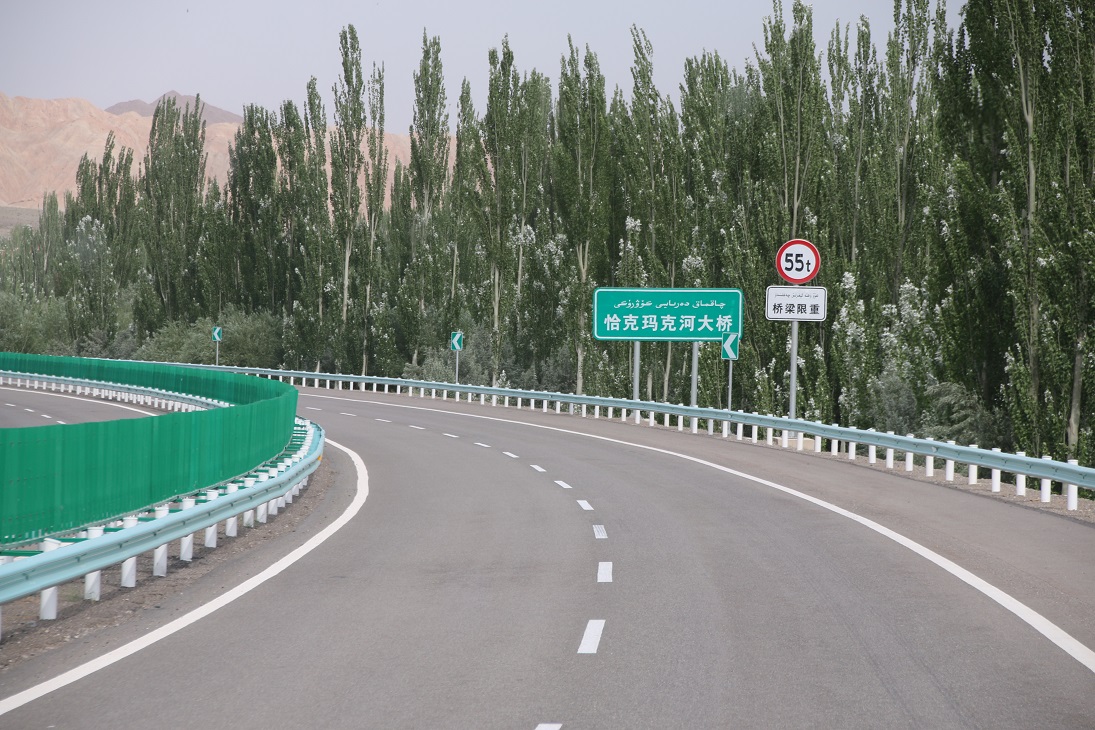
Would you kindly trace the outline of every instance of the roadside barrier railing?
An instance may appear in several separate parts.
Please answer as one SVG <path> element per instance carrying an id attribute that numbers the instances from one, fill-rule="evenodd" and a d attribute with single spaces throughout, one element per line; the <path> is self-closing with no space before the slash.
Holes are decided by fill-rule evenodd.
<path id="1" fill-rule="evenodd" d="M 200 368 L 228 370 L 307 387 L 374 391 L 446 399 L 450 396 L 491 405 L 536 407 L 545 412 L 562 413 L 564 405 L 568 414 L 597 418 L 615 418 L 637 424 L 684 430 L 686 418 L 691 433 L 698 433 L 702 422 L 711 436 L 719 426 L 722 437 L 758 442 L 758 431 L 763 430 L 766 443 L 772 445 L 777 433 L 781 446 L 803 451 L 809 436 L 813 452 L 829 451 L 855 461 L 864 449 L 869 463 L 875 464 L 878 449 L 884 450 L 886 467 L 893 470 L 897 453 L 903 455 L 903 470 L 913 472 L 914 457 L 921 457 L 927 477 L 935 477 L 937 461 L 942 465 L 944 482 L 954 482 L 956 466 L 965 465 L 968 483 L 975 484 L 982 469 L 990 472 L 992 492 L 1000 492 L 1003 473 L 1013 474 L 1016 495 L 1025 497 L 1028 479 L 1039 479 L 1040 502 L 1051 502 L 1053 481 L 1061 484 L 1067 510 L 1078 510 L 1079 489 L 1095 490 L 1095 470 L 1072 461 L 1062 462 L 1047 456 L 1038 457 L 925 438 L 823 424 L 818 422 L 751 413 L 637 400 L 391 378 L 256 368 L 194 365 Z"/>

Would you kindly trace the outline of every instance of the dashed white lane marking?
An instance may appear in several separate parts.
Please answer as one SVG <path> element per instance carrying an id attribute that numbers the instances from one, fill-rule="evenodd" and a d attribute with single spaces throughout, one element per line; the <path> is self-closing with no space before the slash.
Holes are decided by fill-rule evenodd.
<path id="1" fill-rule="evenodd" d="M 594 509 L 587 500 L 577 500 L 578 505 L 585 511 L 593 511 Z"/>
<path id="2" fill-rule="evenodd" d="M 319 546 L 343 527 L 362 509 L 369 494 L 368 472 L 360 456 L 346 447 L 328 439 L 326 443 L 346 453 L 352 461 L 357 472 L 356 491 L 351 502 L 335 520 L 314 536 L 266 569 L 186 614 L 122 646 L 28 689 L 0 700 L 0 716 L 5 714 L 54 691 L 62 688 L 126 658 L 155 643 L 189 626 L 242 596 L 279 574 Z"/>
<path id="3" fill-rule="evenodd" d="M 342 412 L 340 415 L 353 417 L 357 415 L 355 414 Z"/>
<path id="4" fill-rule="evenodd" d="M 387 419 L 378 418 L 374 419 L 379 422 L 387 423 L 391 423 L 391 421 Z"/>
<path id="5" fill-rule="evenodd" d="M 317 411 L 321 411 L 323 409 L 315 407 L 307 406 L 306 409 L 311 410 Z"/>
<path id="6" fill-rule="evenodd" d="M 4 404 L 9 407 L 16 407 L 16 405 L 14 404 L 8 403 Z"/>
<path id="7" fill-rule="evenodd" d="M 447 437 L 456 439 L 460 438 L 458 435 L 447 433 L 442 434 Z"/>
<path id="8" fill-rule="evenodd" d="M 571 489 L 572 487 L 564 481 L 560 480 L 555 480 L 555 482 L 554 483 L 561 487 L 565 489 Z"/>
<path id="9" fill-rule="evenodd" d="M 24 408 L 24 411 L 31 413 L 32 413 L 36 412 L 32 409 L 28 408 Z"/>
<path id="10" fill-rule="evenodd" d="M 602 583 L 608 583 L 613 582 L 613 562 L 598 562 L 597 582 Z"/>
<path id="11" fill-rule="evenodd" d="M 486 448 L 491 448 L 491 446 L 490 445 L 479 442 L 475 442 L 475 444 L 474 445 Z"/>
<path id="12" fill-rule="evenodd" d="M 605 620 L 589 620 L 578 650 L 578 654 L 596 654 L 605 624 Z"/>
<path id="13" fill-rule="evenodd" d="M 538 465 L 532 464 L 531 467 L 532 468 L 538 472 L 544 473 L 546 470 Z"/>
<path id="14" fill-rule="evenodd" d="M 607 539 L 607 533 L 605 527 L 602 525 L 593 525 L 594 534 L 596 539 Z"/>
<path id="15" fill-rule="evenodd" d="M 45 414 L 41 414 L 43 418 L 50 419 L 52 419 L 52 416 Z"/>
<path id="16" fill-rule="evenodd" d="M 765 479 L 693 456 L 653 446 L 552 426 L 533 424 L 517 420 L 474 414 L 457 414 L 461 417 L 474 418 L 573 435 L 674 457 L 720 471 L 779 491 L 851 520 L 898 544 L 935 565 L 1010 612 L 1089 670 L 1095 673 L 1095 652 L 1047 618 L 1022 602 L 947 558 L 899 533 L 863 516 L 799 491 Z M 406 405 L 382 404 L 394 407 L 433 411 L 437 409 Z M 320 398 L 337 398 L 333 396 L 314 395 Z"/>
<path id="17" fill-rule="evenodd" d="M 559 730 L 563 727 L 561 723 L 541 723 L 536 726 L 535 730 Z"/>
<path id="18" fill-rule="evenodd" d="M 510 458 L 515 458 L 513 459 L 519 458 L 517 455 L 507 451 L 506 451 L 502 453 Z"/>
<path id="19" fill-rule="evenodd" d="M 425 428 L 420 426 L 414 425 L 410 425 L 409 427 L 413 429 L 420 430 L 425 430 Z"/>
<path id="20" fill-rule="evenodd" d="M 61 425 L 65 425 L 66 423 L 66 422 L 59 420 L 57 420 L 56 423 Z"/>

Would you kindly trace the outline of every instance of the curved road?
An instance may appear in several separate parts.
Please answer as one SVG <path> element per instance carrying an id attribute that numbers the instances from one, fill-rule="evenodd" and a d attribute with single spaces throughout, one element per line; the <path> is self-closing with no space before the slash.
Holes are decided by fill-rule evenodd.
<path id="1" fill-rule="evenodd" d="M 329 446 L 324 462 L 337 481 L 300 530 L 205 576 L 161 610 L 23 663 L 0 677 L 0 696 L 10 697 L 151 631 L 259 572 L 336 520 L 364 487 L 369 496 L 361 512 L 314 550 L 222 608 L 128 657 L 0 716 L 0 727 L 112 728 L 156 723 L 163 727 L 495 728 L 964 727 L 1095 727 L 1095 581 L 1090 565 L 1095 529 L 1085 524 L 817 456 L 595 420 L 424 399 L 306 389 L 300 399 L 300 414 L 322 423 L 331 439 L 360 455 L 369 470 L 364 481 L 345 452 Z"/>
<path id="2" fill-rule="evenodd" d="M 143 417 L 158 414 L 157 410 L 88 397 L 67 394 L 41 389 L 30 389 L 2 386 L 0 390 L 0 428 L 21 428 L 57 424 L 70 424 Z"/>

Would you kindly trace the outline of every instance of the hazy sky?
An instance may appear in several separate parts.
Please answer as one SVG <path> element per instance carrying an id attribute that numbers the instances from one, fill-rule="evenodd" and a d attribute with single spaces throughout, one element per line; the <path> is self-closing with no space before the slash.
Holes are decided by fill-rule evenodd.
<path id="1" fill-rule="evenodd" d="M 286 98 L 301 104 L 309 77 L 316 76 L 329 116 L 333 111 L 332 87 L 341 69 L 337 35 L 346 24 L 354 24 L 359 34 L 365 75 L 374 63 L 385 63 L 387 131 L 406 133 L 413 109 L 413 73 L 419 63 L 423 30 L 440 37 L 452 129 L 461 79 L 470 79 L 478 113 L 482 114 L 488 70 L 487 54 L 507 33 L 520 71 L 535 68 L 557 82 L 560 57 L 566 52 L 568 32 L 579 49 L 588 44 L 597 54 L 610 91 L 618 84 L 630 98 L 632 49 L 629 28 L 634 23 L 645 30 L 654 47 L 655 80 L 660 92 L 676 95 L 685 59 L 713 49 L 739 70 L 762 42 L 762 19 L 772 13 L 770 2 L 735 2 L 731 0 L 679 0 L 635 2 L 552 0 L 541 3 L 437 0 L 317 0 L 313 2 L 209 0 L 40 0 L 0 0 L 0 91 L 6 95 L 45 98 L 81 97 L 101 107 L 132 99 L 151 101 L 172 88 L 184 94 L 200 93 L 207 103 L 239 113 L 248 102 L 276 110 Z M 818 0 L 813 3 L 815 34 L 822 49 L 836 21 L 855 23 L 861 14 L 870 18 L 876 45 L 882 46 L 893 25 L 893 0 Z M 783 3 L 790 27 L 790 1 Z"/>

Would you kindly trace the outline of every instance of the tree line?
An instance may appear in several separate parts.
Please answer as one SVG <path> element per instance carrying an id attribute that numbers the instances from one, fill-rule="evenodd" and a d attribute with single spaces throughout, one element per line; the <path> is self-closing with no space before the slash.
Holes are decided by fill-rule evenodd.
<path id="1" fill-rule="evenodd" d="M 776 0 L 752 60 L 740 71 L 711 51 L 687 59 L 675 98 L 653 84 L 654 50 L 644 31 L 632 27 L 631 89 L 608 89 L 595 52 L 569 41 L 554 78 L 520 66 L 507 38 L 489 52 L 485 109 L 476 110 L 468 80 L 461 82 L 451 120 L 439 38 L 423 31 L 407 162 L 392 161 L 385 146 L 384 64 L 365 69 L 355 27 L 340 32 L 341 74 L 329 97 L 333 123 L 314 77 L 301 104 L 288 100 L 276 111 L 248 105 L 232 146 L 227 180 L 206 180 L 202 111 L 164 99 L 156 109 L 144 160 L 109 139 L 100 159 L 84 158 L 62 209 L 55 195 L 45 196 L 39 229 L 17 229 L 0 247 L 0 349 L 198 361 L 212 358 L 208 326 L 225 326 L 222 360 L 241 364 L 447 380 L 451 374 L 448 332 L 466 331 L 461 374 L 480 383 L 630 396 L 629 346 L 591 338 L 591 293 L 598 286 L 733 287 L 743 290 L 746 311 L 734 384 L 735 408 L 783 414 L 788 402 L 789 327 L 762 316 L 765 286 L 776 283 L 775 250 L 789 238 L 808 238 L 825 260 L 816 283 L 829 288 L 829 319 L 800 327 L 799 408 L 807 418 L 1090 460 L 1093 453 L 1095 206 L 1095 18 L 1086 0 L 970 0 L 957 29 L 948 27 L 942 2 L 895 0 L 893 32 L 876 41 L 867 18 L 833 28 L 825 48 L 816 47 L 811 8 L 796 1 L 788 18 Z M 687 342 L 644 346 L 642 397 L 686 402 L 691 364 Z M 725 368 L 715 344 L 701 348 L 700 404 L 725 406 Z"/>

